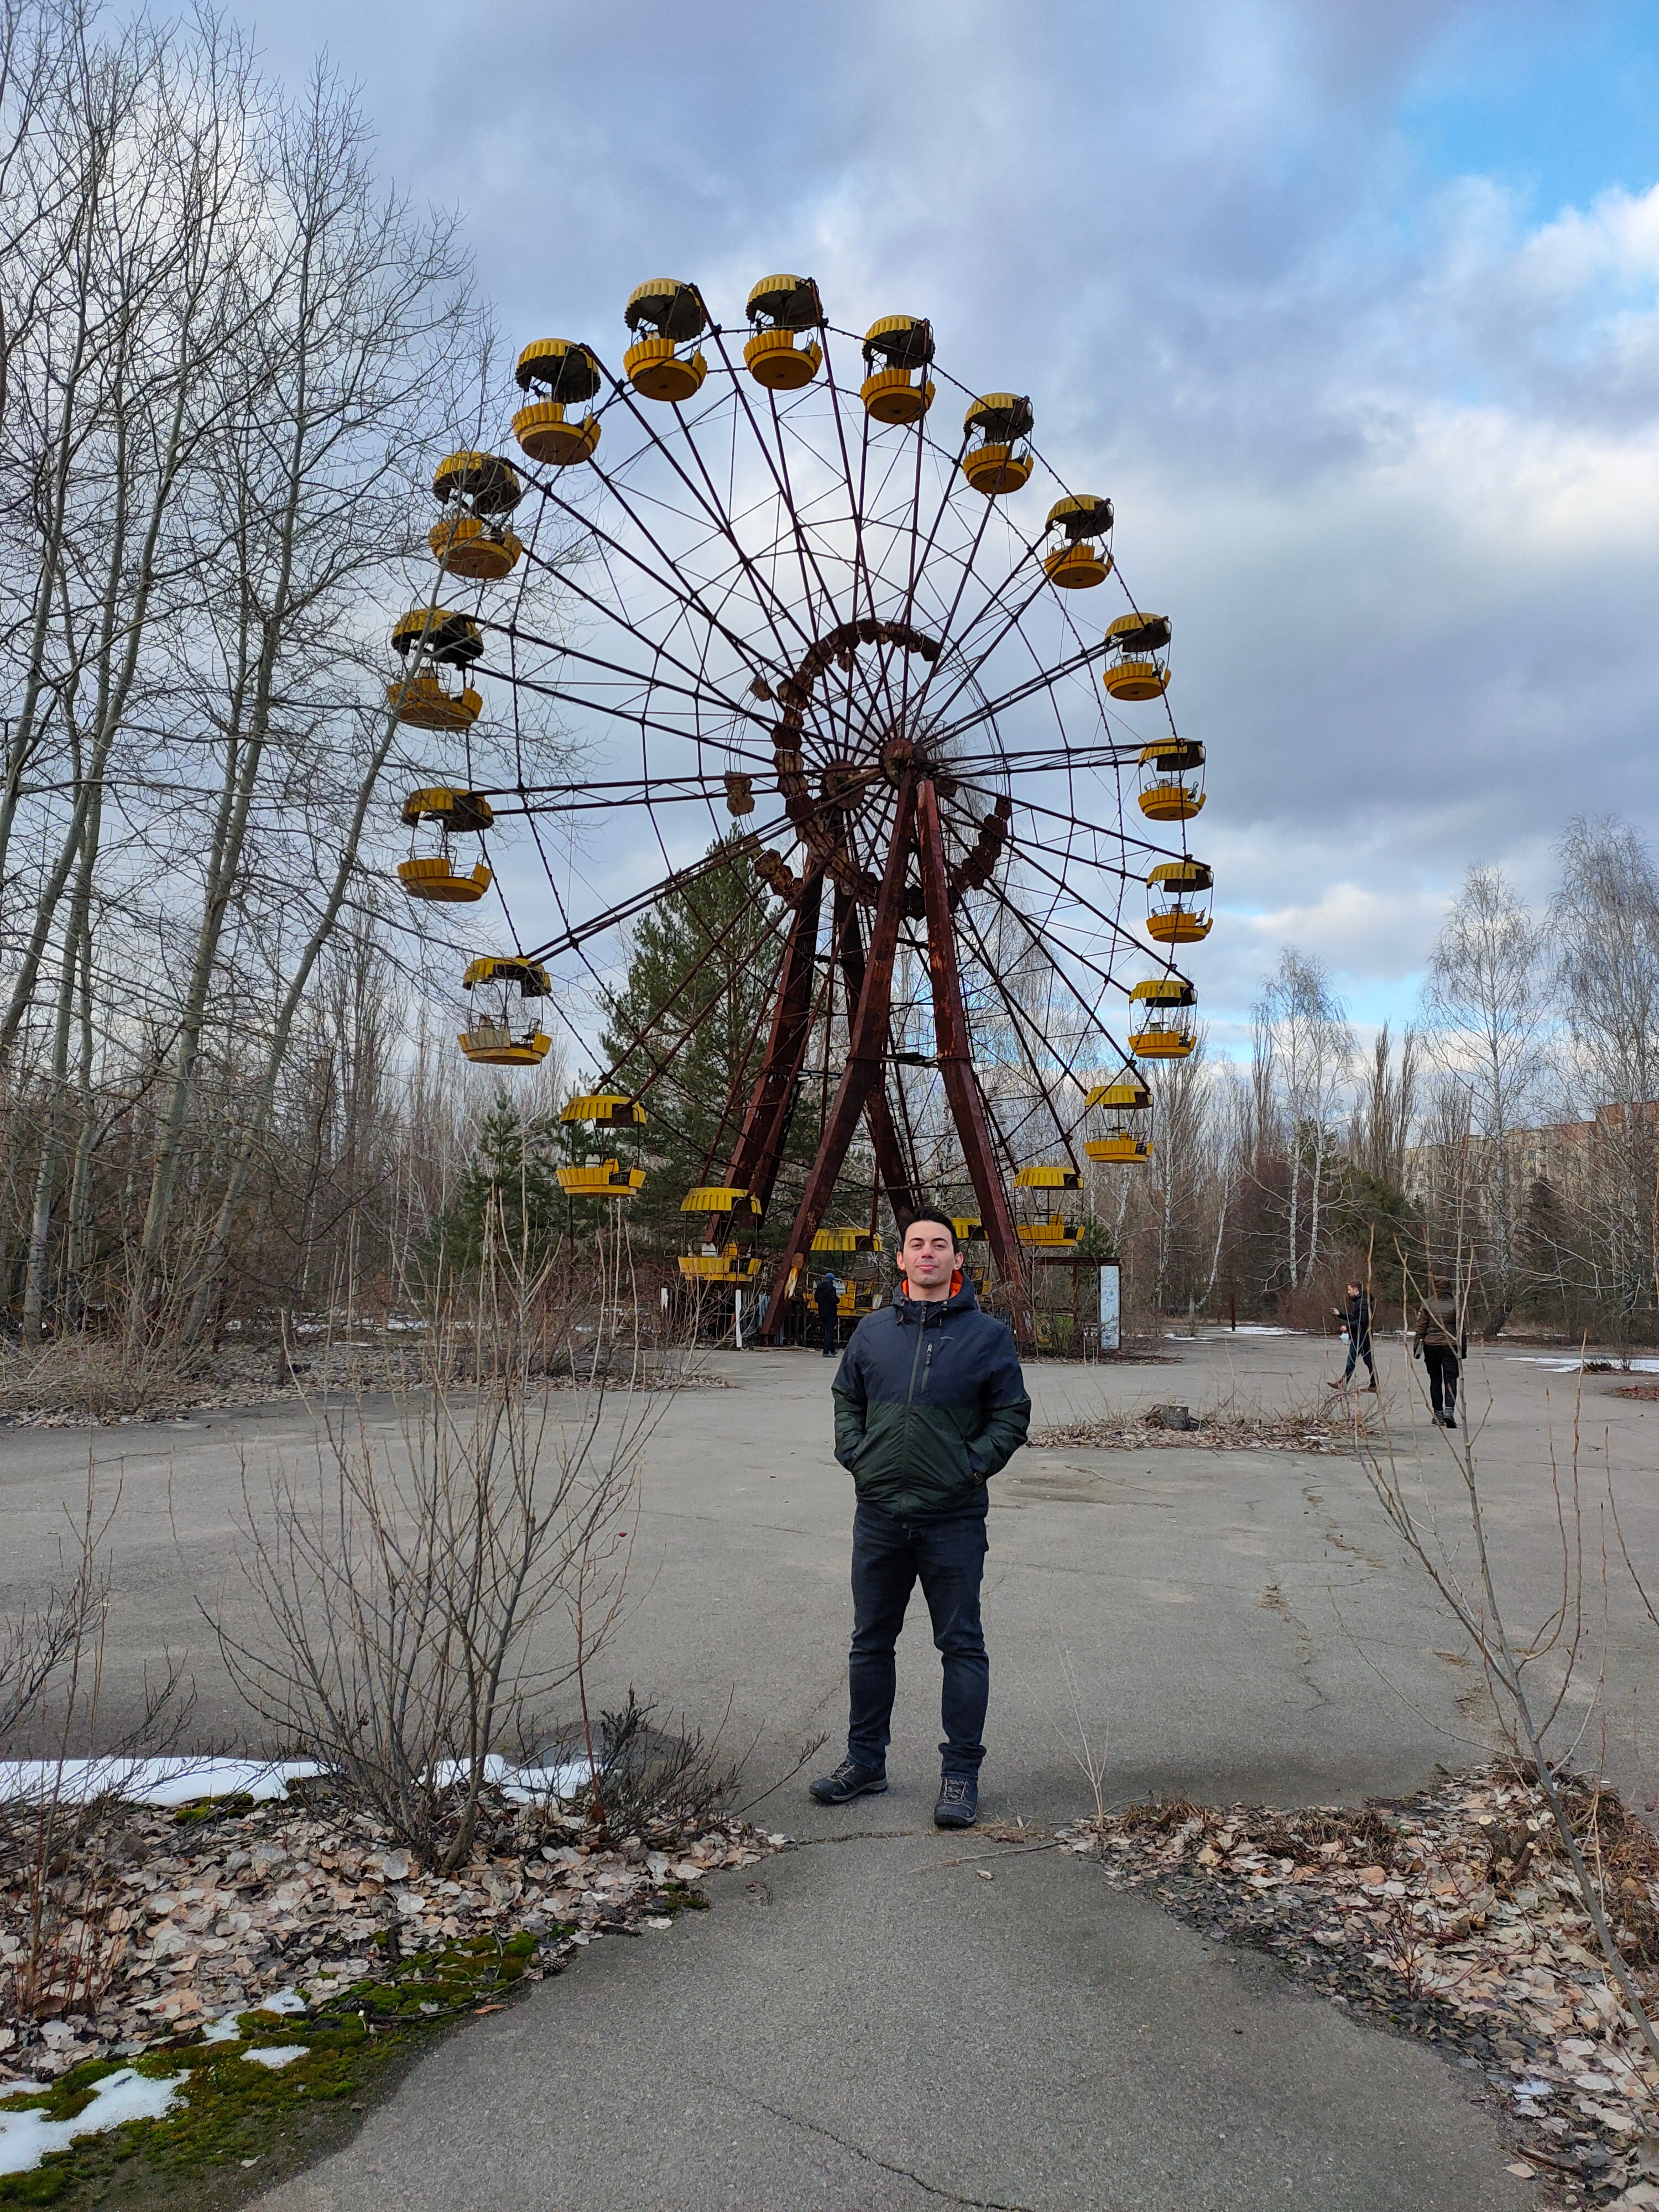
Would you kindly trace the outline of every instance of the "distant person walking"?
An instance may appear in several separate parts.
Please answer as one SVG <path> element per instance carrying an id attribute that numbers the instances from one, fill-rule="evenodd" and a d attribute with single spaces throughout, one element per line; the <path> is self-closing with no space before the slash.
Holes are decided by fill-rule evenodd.
<path id="1" fill-rule="evenodd" d="M 811 1788 L 817 1802 L 835 1806 L 887 1790 L 885 1765 L 896 1684 L 895 1649 L 915 1582 L 920 1578 L 943 1664 L 941 1779 L 933 1821 L 943 1829 L 974 1825 L 990 1678 L 981 1617 L 981 1586 L 987 1542 L 988 1483 L 1026 1438 L 1031 1407 L 1008 1326 L 978 1310 L 951 1218 L 923 1211 L 905 1223 L 899 1258 L 901 1282 L 890 1304 L 866 1316 L 855 1330 L 833 1383 L 836 1458 L 852 1473 L 857 1493 L 851 1563 L 854 1624 L 849 1661 L 849 1723 L 846 1759 Z"/>
<path id="2" fill-rule="evenodd" d="M 1455 1404 L 1461 1363 L 1467 1352 L 1467 1333 L 1459 1329 L 1455 1303 L 1439 1281 L 1431 1279 L 1428 1293 L 1421 1303 L 1415 1331 L 1413 1356 L 1423 1358 L 1427 1370 L 1431 1409 L 1434 1419 L 1447 1429 L 1456 1429 Z"/>
<path id="3" fill-rule="evenodd" d="M 820 1318 L 823 1356 L 832 1358 L 838 1352 L 840 1285 L 833 1274 L 826 1270 L 817 1288 L 814 1300 Z"/>
<path id="4" fill-rule="evenodd" d="M 1346 1284 L 1346 1310 L 1341 1316 L 1348 1339 L 1348 1352 L 1346 1370 L 1340 1382 L 1331 1381 L 1332 1389 L 1345 1389 L 1353 1377 L 1358 1359 L 1363 1357 L 1370 1378 L 1366 1389 L 1376 1393 L 1377 1385 L 1371 1342 L 1371 1310 L 1368 1291 L 1356 1281 Z"/>

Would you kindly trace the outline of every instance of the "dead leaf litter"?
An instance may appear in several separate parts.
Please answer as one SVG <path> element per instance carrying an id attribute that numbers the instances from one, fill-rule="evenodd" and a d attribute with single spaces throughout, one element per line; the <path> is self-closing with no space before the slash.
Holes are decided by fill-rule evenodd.
<path id="1" fill-rule="evenodd" d="M 1559 2204 L 1659 2208 L 1659 2074 L 1605 1964 L 1541 1791 L 1512 1768 L 1495 1766 L 1458 1776 L 1398 1805 L 1215 1810 L 1182 1802 L 1143 1805 L 1060 1832 L 1071 1850 L 1100 1856 L 1114 1886 L 1148 1892 L 1214 1938 L 1263 1950 L 1337 2002 L 1382 2014 L 1395 2028 L 1437 2042 L 1506 2113 L 1509 2142 L 1555 2189 Z M 1576 1836 L 1597 1879 L 1623 1959 L 1651 2013 L 1659 2008 L 1659 1840 L 1603 1785 L 1573 1784 L 1568 1799 Z"/>
<path id="2" fill-rule="evenodd" d="M 705 1903 L 697 1886 L 714 1869 L 752 1866 L 783 1844 L 734 1819 L 647 1832 L 602 1848 L 580 1819 L 540 1806 L 496 1805 L 469 1863 L 449 1873 L 424 1871 L 367 1820 L 327 1804 L 310 1810 L 278 1802 L 207 1820 L 138 1807 L 121 1808 L 118 1870 L 84 1886 L 55 1948 L 65 1958 L 98 1954 L 97 1998 L 71 2011 L 49 1989 L 27 2018 L 9 2008 L 0 2021 L 0 2084 L 25 2076 L 44 2083 L 91 2059 L 131 2058 L 220 2020 L 269 2007 L 273 1997 L 301 2010 L 325 2006 L 359 1983 L 382 1987 L 420 1960 L 512 1951 L 529 1979 L 560 1972 L 579 1949 L 602 1937 L 669 1926 L 678 1911 Z M 0 1988 L 16 1990 L 30 1942 L 27 1869 L 0 1892 Z M 428 2014 L 441 2008 L 411 1986 L 401 2000 Z"/>

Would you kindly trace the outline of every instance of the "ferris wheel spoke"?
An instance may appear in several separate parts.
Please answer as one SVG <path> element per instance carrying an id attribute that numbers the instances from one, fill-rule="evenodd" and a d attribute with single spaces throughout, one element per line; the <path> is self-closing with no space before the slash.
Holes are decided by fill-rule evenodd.
<path id="1" fill-rule="evenodd" d="M 1104 657 L 1108 648 L 1103 640 L 1099 645 L 1084 647 L 1053 669 L 1024 679 L 994 697 L 982 699 L 974 709 L 954 722 L 944 724 L 935 733 L 937 742 L 948 742 L 964 732 L 988 722 L 994 723 L 997 715 L 1041 691 L 1049 690 L 1060 681 Z"/>
<path id="2" fill-rule="evenodd" d="M 991 956 L 970 915 L 959 910 L 959 917 L 1006 1010 L 1015 1041 L 1038 1091 L 1053 1120 L 1058 1139 L 1065 1147 L 1070 1164 L 1074 1170 L 1079 1165 L 1071 1144 L 1072 1129 L 1060 1115 L 1041 1072 L 1037 1048 L 1047 1049 L 1059 1059 L 1062 1074 L 1081 1091 L 1085 1088 L 1073 1064 L 1055 1048 L 1052 1038 L 1033 1024 L 1035 1045 L 1026 1033 L 1030 1018 L 1009 993 L 999 963 Z"/>
<path id="3" fill-rule="evenodd" d="M 764 726 L 763 719 L 700 677 L 700 673 L 659 645 L 653 654 L 689 681 L 672 682 L 657 674 L 615 662 L 509 623 L 498 623 L 481 615 L 475 618 L 479 629 L 545 651 L 560 658 L 655 692 L 659 691 L 714 708 L 733 718 Z M 507 680 L 515 684 L 525 680 L 512 673 Z"/>
<path id="4" fill-rule="evenodd" d="M 768 392 L 775 452 L 764 436 L 746 388 L 726 349 L 724 331 L 717 329 L 713 334 L 717 349 L 731 377 L 744 416 L 755 434 L 756 442 L 764 458 L 789 523 L 801 572 L 803 587 L 810 599 L 809 566 L 826 609 L 834 616 L 836 599 L 801 522 L 800 511 L 791 484 L 782 426 L 775 392 Z M 823 627 L 821 617 L 813 627 Z"/>
<path id="5" fill-rule="evenodd" d="M 1002 627 L 966 665 L 951 669 L 957 681 L 935 710 L 938 716 L 944 717 L 962 693 L 975 684 L 979 672 L 1011 634 L 1018 629 L 1022 636 L 1021 618 L 1046 591 L 1048 580 L 1044 575 L 1018 609 L 1001 608 L 1006 617 Z M 1002 606 L 1000 591 L 992 591 L 986 605 Z M 977 615 L 963 636 L 971 637 L 980 618 Z M 936 672 L 930 672 L 930 685 Z"/>
<path id="6" fill-rule="evenodd" d="M 796 631 L 803 647 L 811 641 L 792 609 L 767 587 L 720 503 L 718 493 L 684 410 L 676 404 L 674 411 L 706 489 L 706 499 L 653 422 L 647 420 L 629 392 L 623 404 L 690 494 L 704 509 L 711 524 L 723 538 L 754 590 L 757 606 L 764 611 L 769 600 L 770 611 L 763 614 L 772 631 L 781 661 L 787 664 L 791 655 L 785 644 L 780 623 Z"/>
<path id="7" fill-rule="evenodd" d="M 611 494 L 647 543 L 665 566 L 665 574 L 532 473 L 529 479 L 545 505 L 551 506 L 586 536 L 591 536 L 611 555 L 622 561 L 682 607 L 724 635 L 742 659 L 752 665 L 757 659 L 751 641 L 723 623 L 702 602 L 699 592 L 686 586 L 673 557 L 635 514 L 616 487 L 616 480 L 594 463 L 588 464 L 592 474 Z M 574 586 L 578 594 L 599 613 L 632 635 L 634 629 L 623 611 Z M 537 556 L 563 587 L 568 585 L 568 572 L 542 556 Z M 774 675 L 781 673 L 787 659 L 781 656 L 762 660 L 758 673 L 769 667 Z"/>
<path id="8" fill-rule="evenodd" d="M 480 627 L 498 629 L 541 647 L 626 676 L 635 672 L 597 655 L 584 653 L 571 646 L 540 636 L 515 619 L 504 623 L 493 623 L 479 617 Z M 689 663 L 669 653 L 670 665 L 692 681 L 696 689 L 732 713 L 765 726 L 765 719 L 739 701 L 734 701 Z M 561 589 L 568 591 L 608 621 L 617 622 L 616 610 L 574 581 L 566 572 L 543 562 L 558 579 Z M 724 635 L 742 653 L 743 644 L 710 620 L 704 622 L 704 642 L 714 634 Z M 637 631 L 624 628 L 624 635 L 635 637 Z M 683 610 L 690 604 L 682 600 Z"/>

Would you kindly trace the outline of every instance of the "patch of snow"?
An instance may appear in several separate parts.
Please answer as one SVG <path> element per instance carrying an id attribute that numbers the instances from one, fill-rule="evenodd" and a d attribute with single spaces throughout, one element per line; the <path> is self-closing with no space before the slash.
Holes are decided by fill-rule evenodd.
<path id="1" fill-rule="evenodd" d="M 244 2055 L 248 2061 L 274 2070 L 281 2069 L 307 2054 L 308 2046 L 295 2045 L 281 2046 L 271 2046 L 247 2051 Z"/>
<path id="2" fill-rule="evenodd" d="M 295 1988 L 289 1988 L 270 1996 L 261 1997 L 257 2008 L 260 2010 L 279 2014 L 303 2013 L 308 2009 L 307 2000 Z"/>
<path id="3" fill-rule="evenodd" d="M 1632 1358 L 1625 1363 L 1614 1363 L 1610 1366 L 1594 1354 L 1587 1360 L 1574 1357 L 1565 1358 L 1553 1355 L 1527 1355 L 1510 1353 L 1502 1356 L 1510 1363 L 1538 1364 L 1554 1373 L 1576 1373 L 1593 1367 L 1596 1372 L 1659 1373 L 1659 1358 Z"/>
<path id="4" fill-rule="evenodd" d="M 34 2170 L 47 2153 L 64 2148 L 77 2136 L 108 2130 L 134 2120 L 161 2118 L 177 2100 L 186 2078 L 184 2075 L 154 2080 L 126 2068 L 101 2078 L 93 2087 L 91 2101 L 76 2118 L 54 2122 L 37 2110 L 0 2114 L 0 2174 L 9 2175 Z"/>
<path id="5" fill-rule="evenodd" d="M 289 1782 L 315 1778 L 326 1770 L 313 1761 L 265 1762 L 218 1757 L 179 1755 L 168 1758 L 45 1760 L 0 1760 L 0 1802 L 48 1799 L 64 1803 L 86 1803 L 103 1796 L 161 1808 L 177 1808 L 204 1798 L 246 1795 L 258 1802 L 286 1799 Z M 588 1784 L 591 1771 L 582 1758 L 550 1766 L 515 1767 L 501 1754 L 489 1754 L 483 1762 L 484 1780 L 517 1803 L 571 1799 Z M 439 1787 L 453 1787 L 466 1778 L 466 1761 L 441 1761 L 434 1778 Z"/>
<path id="6" fill-rule="evenodd" d="M 182 1755 L 146 1759 L 125 1758 L 0 1761 L 0 1802 L 49 1798 L 63 1803 L 83 1803 L 110 1795 L 131 1803 L 174 1808 L 207 1797 L 246 1795 L 259 1802 L 285 1799 L 289 1781 L 316 1777 L 324 1771 L 313 1762 L 269 1762 L 215 1757 Z"/>
<path id="7" fill-rule="evenodd" d="M 553 1766 L 511 1770 L 501 1784 L 504 1795 L 513 1802 L 523 1803 L 548 1799 L 565 1801 L 574 1797 L 592 1781 L 592 1771 L 585 1758 L 568 1760 Z"/>

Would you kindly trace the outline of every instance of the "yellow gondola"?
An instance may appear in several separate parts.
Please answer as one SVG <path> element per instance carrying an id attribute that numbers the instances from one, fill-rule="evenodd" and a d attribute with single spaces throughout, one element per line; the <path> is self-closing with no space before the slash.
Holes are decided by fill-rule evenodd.
<path id="1" fill-rule="evenodd" d="M 934 347 L 930 322 L 902 313 L 881 317 L 866 331 L 862 349 L 866 374 L 860 387 L 860 398 L 870 419 L 882 425 L 907 425 L 920 422 L 933 404 L 936 391 L 932 380 L 911 381 L 915 373 L 925 370 L 933 359 Z"/>
<path id="2" fill-rule="evenodd" d="M 433 554 L 447 572 L 475 580 L 498 580 L 509 574 L 523 554 L 522 544 L 500 519 L 514 509 L 522 495 L 522 486 L 512 465 L 497 456 L 469 450 L 449 455 L 434 472 L 434 496 L 459 511 L 445 516 L 428 534 Z"/>
<path id="3" fill-rule="evenodd" d="M 760 1273 L 762 1262 L 758 1256 L 741 1255 L 734 1244 L 720 1253 L 680 1255 L 678 1265 L 682 1277 L 702 1281 L 743 1285 L 753 1281 Z"/>
<path id="4" fill-rule="evenodd" d="M 590 461 L 601 437 L 601 424 L 591 412 L 573 421 L 567 410 L 592 401 L 604 381 L 596 355 L 584 343 L 556 338 L 533 341 L 520 352 L 514 374 L 520 388 L 531 397 L 512 418 L 512 433 L 523 451 L 538 464 L 562 468 Z"/>
<path id="5" fill-rule="evenodd" d="M 690 1190 L 681 1202 L 681 1212 L 689 1214 L 723 1214 L 729 1217 L 733 1230 L 759 1219 L 760 1209 L 745 1188 L 728 1186 L 698 1186 Z"/>
<path id="6" fill-rule="evenodd" d="M 1190 820 L 1202 810 L 1206 800 L 1201 773 L 1206 757 L 1204 746 L 1195 741 L 1171 738 L 1154 741 L 1142 748 L 1139 756 L 1140 786 L 1139 803 L 1143 813 L 1157 823 Z"/>
<path id="7" fill-rule="evenodd" d="M 708 316 L 697 288 L 679 279 L 648 280 L 635 289 L 625 305 L 624 319 L 637 340 L 624 355 L 624 369 L 635 392 L 645 398 L 678 404 L 694 397 L 707 376 L 707 363 L 701 351 L 681 356 L 676 348 L 697 338 L 708 326 Z"/>
<path id="8" fill-rule="evenodd" d="M 1195 1006 L 1197 996 L 1191 984 L 1183 979 L 1169 977 L 1138 983 L 1132 988 L 1131 1023 L 1139 1018 L 1140 1027 L 1131 1027 L 1129 1040 L 1132 1051 L 1145 1059 L 1184 1058 L 1191 1054 L 1196 1044 Z"/>
<path id="9" fill-rule="evenodd" d="M 969 484 L 987 497 L 1002 495 L 1022 488 L 1031 474 L 1034 461 L 1027 441 L 1034 426 L 1034 415 L 1030 398 L 1009 392 L 994 392 L 974 399 L 964 415 L 964 429 L 974 438 L 960 464 Z"/>
<path id="10" fill-rule="evenodd" d="M 1111 1082 L 1093 1086 L 1085 1097 L 1085 1113 L 1100 1117 L 1101 1133 L 1085 1141 L 1085 1154 L 1094 1162 L 1117 1164 L 1142 1164 L 1151 1158 L 1152 1149 L 1151 1136 L 1139 1124 L 1152 1110 L 1151 1090 L 1133 1067 Z"/>
<path id="11" fill-rule="evenodd" d="M 1041 1247 L 1060 1247 L 1077 1243 L 1082 1235 L 1081 1224 L 1067 1223 L 1057 1216 L 1039 1222 L 1017 1224 L 1015 1233 L 1021 1243 Z"/>
<path id="12" fill-rule="evenodd" d="M 515 1033 L 509 1003 L 514 994 L 526 1002 L 547 997 L 551 986 L 546 968 L 517 955 L 478 957 L 470 963 L 462 980 L 465 990 L 479 993 L 473 1025 L 459 1036 L 460 1048 L 470 1061 L 498 1066 L 521 1066 L 539 1064 L 550 1048 L 551 1038 L 532 1023 Z"/>
<path id="13" fill-rule="evenodd" d="M 1213 923 L 1209 896 L 1213 883 L 1212 872 L 1206 864 L 1188 859 L 1154 866 L 1146 878 L 1149 894 L 1148 934 L 1154 941 L 1165 944 L 1200 941 L 1207 936 Z M 1160 896 L 1166 903 L 1155 903 Z"/>
<path id="14" fill-rule="evenodd" d="M 477 624 L 464 614 L 437 607 L 413 609 L 395 624 L 390 642 L 401 657 L 424 654 L 435 666 L 464 670 L 483 653 L 483 636 Z M 387 699 L 399 722 L 418 728 L 451 730 L 468 727 L 476 720 L 483 705 L 481 696 L 464 682 L 459 692 L 449 690 L 438 675 L 424 672 L 393 680 L 387 687 Z"/>
<path id="15" fill-rule="evenodd" d="M 824 316 L 815 282 L 792 275 L 775 275 L 762 279 L 750 289 L 745 311 L 755 332 L 744 346 L 744 359 L 750 376 L 768 391 L 791 392 L 804 388 L 817 374 L 823 362 L 823 346 L 814 338 L 801 349 L 794 344 L 797 334 L 822 327 Z"/>
<path id="16" fill-rule="evenodd" d="M 1113 528 L 1114 511 L 1111 500 L 1095 495 L 1073 495 L 1061 499 L 1049 510 L 1045 526 L 1050 535 L 1058 531 L 1062 541 L 1045 553 L 1042 564 L 1052 583 L 1067 589 L 1090 588 L 1104 582 L 1113 565 L 1113 555 L 1105 543 Z"/>
<path id="17" fill-rule="evenodd" d="M 813 1253 L 860 1255 L 880 1254 L 883 1249 L 882 1239 L 875 1231 L 854 1227 L 821 1228 L 814 1233 L 810 1248 Z"/>
<path id="18" fill-rule="evenodd" d="M 636 1167 L 624 1169 L 616 1158 L 608 1159 L 601 1164 L 561 1167 L 556 1171 L 560 1188 L 571 1196 L 615 1198 L 630 1197 L 642 1188 L 646 1181 L 646 1170 Z"/>
<path id="19" fill-rule="evenodd" d="M 634 1099 L 625 1094 L 607 1093 L 602 1094 L 580 1094 L 571 1098 L 562 1110 L 561 1121 L 567 1123 L 586 1123 L 599 1127 L 633 1127 L 645 1126 L 647 1117 L 644 1109 Z"/>
<path id="20" fill-rule="evenodd" d="M 1103 674 L 1105 689 L 1115 701 L 1132 702 L 1157 698 L 1166 690 L 1170 678 L 1167 654 L 1172 628 L 1168 617 L 1136 611 L 1119 617 L 1108 626 L 1106 641 L 1112 656 Z"/>
<path id="21" fill-rule="evenodd" d="M 952 1217 L 952 1225 L 958 1248 L 963 1247 L 970 1243 L 987 1241 L 984 1223 L 976 1217 Z"/>
<path id="22" fill-rule="evenodd" d="M 737 772 L 726 772 L 723 779 L 728 813 L 734 818 L 746 816 L 756 811 L 752 776 Z"/>
<path id="23" fill-rule="evenodd" d="M 1074 1193 L 1081 1188 L 1082 1178 L 1079 1170 L 1066 1163 L 1039 1163 L 1019 1169 L 1013 1178 L 1017 1188 L 1054 1194 Z M 1051 1196 L 1048 1212 L 1036 1221 L 1018 1223 L 1015 1230 L 1020 1242 L 1036 1246 L 1061 1246 L 1076 1242 L 1081 1232 L 1079 1225 L 1067 1223 L 1054 1209 Z"/>
<path id="24" fill-rule="evenodd" d="M 398 864 L 397 872 L 403 889 L 410 898 L 436 902 L 474 903 L 484 896 L 494 880 L 489 867 L 480 860 L 469 870 L 457 869 L 448 845 L 452 836 L 481 833 L 489 828 L 494 816 L 488 799 L 476 793 L 444 787 L 423 787 L 409 794 L 402 806 L 402 819 L 414 831 L 410 857 Z M 421 838 L 422 827 L 435 832 L 435 838 Z"/>

